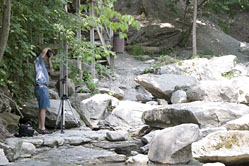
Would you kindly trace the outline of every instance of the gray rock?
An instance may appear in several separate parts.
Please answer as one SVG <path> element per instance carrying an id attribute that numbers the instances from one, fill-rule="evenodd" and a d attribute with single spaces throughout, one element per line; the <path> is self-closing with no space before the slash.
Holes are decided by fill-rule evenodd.
<path id="1" fill-rule="evenodd" d="M 51 136 L 49 137 L 44 137 L 44 141 L 43 145 L 46 146 L 51 147 L 62 146 L 63 145 L 65 141 L 64 138 L 57 136 Z"/>
<path id="2" fill-rule="evenodd" d="M 139 154 L 138 155 L 129 157 L 127 161 L 126 160 L 126 164 L 130 164 L 143 165 L 147 165 L 147 164 L 149 160 L 148 161 L 148 156 L 147 155 Z"/>
<path id="3" fill-rule="evenodd" d="M 249 146 L 248 139 L 249 135 L 249 131 L 220 131 L 213 133 L 204 138 L 199 141 L 192 144 L 193 157 L 197 160 L 201 162 L 220 162 L 225 164 L 226 165 L 230 165 L 248 163 L 249 161 L 249 157 L 248 150 Z"/>
<path id="4" fill-rule="evenodd" d="M 238 50 L 242 53 L 249 55 L 249 43 L 245 42 L 240 42 L 240 50 Z"/>
<path id="5" fill-rule="evenodd" d="M 141 138 L 142 142 L 145 144 L 146 144 L 150 143 L 152 139 L 160 130 L 156 130 L 154 131 L 153 131 L 148 134 L 147 134 Z"/>
<path id="6" fill-rule="evenodd" d="M 140 75 L 136 77 L 135 81 L 145 87 L 145 89 L 149 91 L 151 94 L 157 98 L 161 98 L 165 99 L 166 98 L 169 102 L 172 93 L 176 88 L 179 89 L 185 89 L 190 87 L 196 84 L 197 82 L 195 78 L 190 76 L 182 75 L 165 74 L 161 75 L 143 74 L 145 75 Z"/>
<path id="7" fill-rule="evenodd" d="M 128 138 L 128 132 L 126 131 L 110 131 L 106 133 L 106 136 L 107 140 L 112 141 L 126 141 Z"/>
<path id="8" fill-rule="evenodd" d="M 237 119 L 227 122 L 224 126 L 227 130 L 249 130 L 249 124 L 248 120 L 249 118 L 249 114 L 245 115 L 243 115 L 243 116 Z"/>
<path id="9" fill-rule="evenodd" d="M 75 95 L 75 98 L 80 101 L 82 101 L 91 97 L 93 95 L 90 93 L 75 93 L 73 96 Z M 70 99 L 71 101 L 71 98 Z"/>
<path id="10" fill-rule="evenodd" d="M 158 104 L 161 105 L 168 105 L 168 102 L 164 99 L 157 99 Z"/>
<path id="11" fill-rule="evenodd" d="M 204 137 L 205 137 L 210 134 L 218 131 L 226 131 L 228 130 L 224 127 L 215 127 L 213 128 L 207 128 L 201 129 L 202 135 Z"/>
<path id="12" fill-rule="evenodd" d="M 191 144 L 196 141 L 200 139 L 201 135 L 201 133 L 198 126 L 194 124 L 185 124 L 165 129 L 162 130 L 157 133 L 153 138 L 150 145 L 148 156 L 150 161 L 159 163 L 168 164 L 176 164 L 187 163 L 192 159 Z"/>
<path id="13" fill-rule="evenodd" d="M 115 87 L 111 88 L 113 89 L 104 88 L 100 88 L 98 89 L 100 93 L 105 94 L 111 95 L 112 96 L 120 100 L 122 100 L 124 97 L 124 91 L 122 89 Z"/>
<path id="14" fill-rule="evenodd" d="M 153 105 L 158 105 L 158 102 L 156 101 L 148 101 L 150 102 L 146 102 L 146 104 Z"/>
<path id="15" fill-rule="evenodd" d="M 143 86 L 138 86 L 137 89 L 136 88 L 138 94 L 136 96 L 137 101 L 146 102 L 151 101 L 153 98 L 152 94 L 147 91 Z"/>
<path id="16" fill-rule="evenodd" d="M 109 95 L 105 94 L 99 94 L 92 96 L 92 97 L 82 101 L 81 100 L 79 114 L 80 112 L 81 117 L 86 116 L 86 115 L 89 116 L 90 122 L 90 126 L 92 126 L 97 125 L 97 124 L 99 121 L 100 120 L 107 116 L 112 109 L 115 108 L 115 107 L 119 101 L 119 100 Z"/>
<path id="17" fill-rule="evenodd" d="M 222 163 L 216 162 L 214 163 L 210 163 L 204 164 L 201 166 L 226 166 Z"/>
<path id="18" fill-rule="evenodd" d="M 0 149 L 0 165 L 8 165 L 9 163 L 9 162 L 4 153 L 3 149 Z"/>
<path id="19" fill-rule="evenodd" d="M 89 148 L 81 146 L 75 146 L 71 147 L 70 146 L 66 147 L 62 147 L 50 149 L 47 151 L 36 155 L 32 157 L 32 160 L 26 160 L 14 162 L 16 166 L 21 165 L 43 165 L 47 166 L 52 165 L 59 165 L 64 166 L 68 165 L 72 166 L 83 165 L 98 164 L 114 162 L 124 162 L 127 158 L 123 155 L 119 155 L 114 152 L 106 150 L 101 149 Z"/>
<path id="20" fill-rule="evenodd" d="M 18 124 L 20 119 L 20 117 L 14 114 L 7 112 L 3 112 L 5 113 L 0 113 L 0 120 L 4 125 L 6 130 L 11 133 L 16 133 L 18 128 Z"/>
<path id="21" fill-rule="evenodd" d="M 91 143 L 95 146 L 100 148 L 114 150 L 116 153 L 121 154 L 127 155 L 131 155 L 131 152 L 134 151 L 139 151 L 139 147 L 141 147 L 143 145 L 141 141 L 139 140 L 137 140 L 133 139 L 135 140 L 119 141 L 111 142 L 107 141 L 97 142 Z"/>
<path id="22" fill-rule="evenodd" d="M 140 149 L 141 153 L 146 154 L 148 154 L 148 149 L 149 151 L 150 144 L 146 144 L 145 146 L 140 147 Z"/>
<path id="23" fill-rule="evenodd" d="M 23 143 L 24 142 L 33 144 L 35 147 L 41 147 L 44 143 L 44 139 L 40 137 L 36 137 L 30 138 L 26 137 L 28 138 L 22 138 Z M 8 139 L 12 139 L 14 138 L 10 138 Z"/>
<path id="24" fill-rule="evenodd" d="M 208 81 L 201 81 L 196 85 L 192 87 L 188 90 L 187 91 L 188 100 L 191 101 L 202 101 L 221 102 L 231 102 L 236 103 L 238 100 L 238 92 L 237 88 L 233 85 L 231 80 L 226 80 L 220 81 L 210 80 Z"/>
<path id="25" fill-rule="evenodd" d="M 194 77 L 198 80 L 223 80 L 224 78 L 222 75 L 232 70 L 235 66 L 235 62 L 236 56 L 232 55 L 226 55 L 228 56 L 216 57 L 215 57 L 210 60 L 209 60 L 205 58 L 198 58 L 189 60 L 185 60 L 180 62 L 163 66 L 160 69 L 161 74 L 170 74 L 185 75 L 189 75 Z"/>
<path id="26" fill-rule="evenodd" d="M 65 142 L 66 144 L 75 145 L 80 145 L 84 143 L 87 143 L 91 141 L 91 139 L 85 137 L 75 136 L 73 137 L 64 137 Z"/>
<path id="27" fill-rule="evenodd" d="M 46 125 L 54 128 L 56 123 L 56 120 L 58 116 L 59 108 L 61 101 L 62 100 L 58 100 L 50 99 L 50 102 L 51 106 L 48 110 L 46 114 Z M 37 119 L 38 109 L 38 103 L 36 99 L 33 99 L 28 102 L 30 103 L 26 103 L 23 108 L 23 112 L 22 112 L 26 120 L 35 119 L 35 120 Z M 72 112 L 68 104 L 68 102 L 64 102 L 66 103 L 65 112 L 65 127 L 68 128 L 72 127 L 76 127 L 75 120 L 73 114 L 74 113 L 76 117 L 76 120 L 80 121 L 80 117 L 78 113 L 76 112 L 74 108 L 72 108 Z"/>
<path id="28" fill-rule="evenodd" d="M 235 89 L 236 88 L 238 95 L 237 103 L 238 101 L 238 103 L 247 104 L 249 103 L 249 86 L 248 88 L 247 84 L 249 80 L 249 77 L 237 77 L 239 78 L 234 78 L 230 81 L 232 81 L 232 85 Z"/>
<path id="29" fill-rule="evenodd" d="M 27 142 L 23 142 L 22 147 L 21 153 L 21 157 L 30 157 L 34 154 L 35 154 L 36 151 L 36 147 L 32 144 Z"/>
<path id="30" fill-rule="evenodd" d="M 144 112 L 153 108 L 157 107 L 159 106 L 154 106 L 131 101 L 120 101 L 118 105 L 115 109 L 113 109 L 111 113 L 105 120 L 106 121 L 113 127 L 117 129 L 123 129 L 125 128 L 126 130 L 130 128 L 130 129 L 134 128 L 138 128 L 142 126 L 144 124 L 141 119 L 143 112 Z"/>
<path id="31" fill-rule="evenodd" d="M 206 102 L 198 101 L 196 102 L 179 104 L 175 104 L 152 109 L 148 111 L 144 112 L 142 118 L 145 123 L 153 127 L 158 127 L 163 128 L 177 125 L 185 123 L 191 123 L 198 124 L 201 128 L 212 127 L 219 127 L 223 125 L 227 122 L 238 118 L 244 115 L 249 113 L 249 107 L 245 105 L 241 104 L 230 103 L 216 102 Z"/>
<path id="32" fill-rule="evenodd" d="M 49 89 L 49 95 L 51 99 L 55 99 L 59 100 L 60 98 L 58 94 L 55 89 Z"/>
<path id="33" fill-rule="evenodd" d="M 177 90 L 177 91 L 172 93 L 171 100 L 171 102 L 172 104 L 185 103 L 187 102 L 187 95 L 185 91 L 181 90 Z"/>
<path id="34" fill-rule="evenodd" d="M 81 104 L 83 109 L 88 111 L 90 114 L 90 118 L 93 119 L 98 120 L 102 118 L 103 118 L 105 112 L 108 108 L 109 105 L 114 106 L 115 106 L 117 102 L 118 104 L 118 100 L 115 98 L 109 95 L 105 94 L 97 94 L 88 99 L 82 101 Z"/>
<path id="35" fill-rule="evenodd" d="M 12 162 L 17 159 L 21 156 L 21 153 L 23 141 L 19 139 L 15 139 L 10 141 L 6 140 L 6 145 L 1 143 L 0 141 L 0 147 L 4 149 L 6 156 L 10 162 Z"/>

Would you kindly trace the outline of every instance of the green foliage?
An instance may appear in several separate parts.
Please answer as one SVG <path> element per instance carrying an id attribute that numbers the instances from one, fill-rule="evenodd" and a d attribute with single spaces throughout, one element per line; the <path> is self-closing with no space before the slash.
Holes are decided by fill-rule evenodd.
<path id="1" fill-rule="evenodd" d="M 130 51 L 131 54 L 133 55 L 140 56 L 145 54 L 144 50 L 143 49 L 141 44 L 137 44 L 133 45 Z"/>
<path id="2" fill-rule="evenodd" d="M 235 77 L 234 72 L 232 71 L 230 72 L 229 72 L 222 74 L 223 77 L 229 79 L 231 79 Z"/>
<path id="3" fill-rule="evenodd" d="M 100 29 L 109 28 L 120 33 L 122 37 L 126 37 L 126 33 L 131 25 L 140 29 L 140 24 L 132 16 L 126 15 L 122 15 L 114 10 L 113 6 L 114 0 L 104 0 L 101 6 L 94 7 L 97 16 L 93 17 L 85 14 L 77 15 L 67 13 L 62 6 L 73 1 L 59 0 L 54 1 L 12 0 L 12 6 L 11 25 L 7 48 L 0 64 L 0 86 L 7 87 L 19 103 L 32 95 L 34 83 L 34 71 L 33 62 L 35 58 L 40 52 L 42 48 L 52 43 L 59 45 L 63 41 L 67 41 L 68 45 L 72 48 L 72 54 L 65 56 L 63 52 L 64 48 L 62 47 L 57 48 L 58 55 L 57 53 L 56 59 L 58 63 L 68 60 L 64 57 L 79 59 L 88 63 L 94 59 L 98 59 L 109 56 L 110 54 L 114 55 L 114 53 L 102 47 L 96 47 L 91 42 L 84 39 L 80 42 L 76 37 L 76 31 L 80 28 L 84 31 L 89 31 L 90 28 L 98 26 Z M 83 73 L 83 82 L 93 91 L 97 88 L 90 74 L 85 71 Z M 90 9 L 87 6 L 83 5 L 79 8 L 88 14 Z M 77 80 L 78 72 L 74 69 L 70 69 L 74 71 L 71 77 L 76 78 Z M 59 65 L 54 65 L 55 69 L 59 70 Z M 1 4 L 0 11 L 3 9 Z M 0 13 L 0 19 L 2 16 Z M 100 70 L 104 70 L 102 67 Z"/>
<path id="4" fill-rule="evenodd" d="M 229 26 L 227 22 L 225 21 L 219 21 L 219 26 L 221 27 L 224 32 L 228 34 L 229 32 Z"/>
<path id="5" fill-rule="evenodd" d="M 209 10 L 210 10 L 210 9 L 215 11 L 216 13 L 220 14 L 224 12 L 228 13 L 232 16 L 233 14 L 231 8 L 234 7 L 238 7 L 242 10 L 246 10 L 249 9 L 249 5 L 248 0 L 228 0 L 230 1 L 226 0 L 211 0 L 213 1 L 208 1 L 206 4 L 205 2 L 204 9 Z"/>
<path id="6" fill-rule="evenodd" d="M 150 73 L 156 73 L 158 69 L 163 65 L 159 63 L 155 65 L 147 68 L 146 67 L 143 73 L 145 74 Z"/>
<path id="7" fill-rule="evenodd" d="M 157 62 L 154 66 L 146 68 L 143 73 L 145 74 L 146 73 L 157 73 L 158 69 L 162 66 L 167 65 L 171 63 L 179 62 L 180 64 L 180 61 L 179 60 L 175 58 L 174 60 L 171 59 L 167 56 L 160 56 L 158 63 Z"/>

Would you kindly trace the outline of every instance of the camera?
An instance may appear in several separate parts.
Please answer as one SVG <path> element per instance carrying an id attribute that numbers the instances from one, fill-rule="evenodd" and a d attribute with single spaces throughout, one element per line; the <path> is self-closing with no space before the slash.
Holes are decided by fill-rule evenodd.
<path id="1" fill-rule="evenodd" d="M 46 54 L 46 55 L 49 59 L 53 53 L 51 50 L 48 50 Z"/>

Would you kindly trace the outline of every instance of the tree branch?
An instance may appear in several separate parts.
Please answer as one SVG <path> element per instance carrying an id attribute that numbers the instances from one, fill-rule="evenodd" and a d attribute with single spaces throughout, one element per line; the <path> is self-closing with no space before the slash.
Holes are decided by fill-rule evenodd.
<path id="1" fill-rule="evenodd" d="M 208 0 L 204 0 L 198 5 L 198 9 L 204 5 Z"/>
<path id="2" fill-rule="evenodd" d="M 11 7 L 11 0 L 3 0 L 3 11 L 2 22 L 2 26 L 0 30 L 0 63 L 2 59 L 2 58 L 6 48 L 8 38 L 9 34 L 10 26 Z"/>
<path id="3" fill-rule="evenodd" d="M 15 101 L 14 101 L 3 93 L 0 92 L 0 96 L 2 96 L 6 98 L 15 104 L 15 106 L 21 117 L 22 119 L 24 117 L 20 110 L 19 109 Z"/>

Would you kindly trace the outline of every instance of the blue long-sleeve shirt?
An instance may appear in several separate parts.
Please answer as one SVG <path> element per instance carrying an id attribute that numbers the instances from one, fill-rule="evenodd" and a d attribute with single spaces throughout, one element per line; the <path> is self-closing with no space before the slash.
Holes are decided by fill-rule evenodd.
<path id="1" fill-rule="evenodd" d="M 36 79 L 35 77 L 36 84 L 44 84 L 48 85 L 49 84 L 49 80 L 48 71 L 45 65 L 44 61 L 42 57 L 42 54 L 41 54 L 35 59 L 34 64 L 36 75 Z"/>

